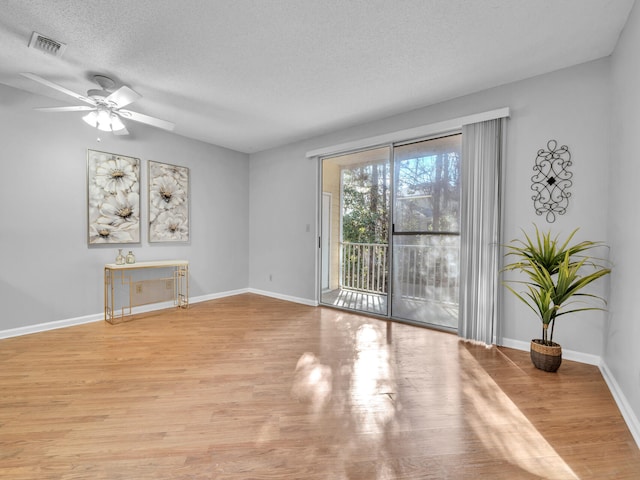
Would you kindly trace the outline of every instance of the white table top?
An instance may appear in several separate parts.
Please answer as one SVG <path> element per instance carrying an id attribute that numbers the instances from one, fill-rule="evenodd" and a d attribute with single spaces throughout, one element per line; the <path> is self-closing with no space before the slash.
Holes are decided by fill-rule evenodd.
<path id="1" fill-rule="evenodd" d="M 189 262 L 186 260 L 162 260 L 158 261 L 151 261 L 137 262 L 130 264 L 126 264 L 119 265 L 114 263 L 106 264 L 104 269 L 119 270 L 127 269 L 146 268 L 158 268 L 165 267 L 184 266 L 188 266 Z"/>

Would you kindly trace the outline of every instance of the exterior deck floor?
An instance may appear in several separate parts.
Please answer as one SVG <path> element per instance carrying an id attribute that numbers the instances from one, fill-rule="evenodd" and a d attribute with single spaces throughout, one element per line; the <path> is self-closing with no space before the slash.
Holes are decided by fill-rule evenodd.
<path id="1" fill-rule="evenodd" d="M 454 329 L 457 328 L 458 310 L 457 306 L 438 302 L 432 302 L 421 299 L 410 299 L 404 298 L 397 302 L 392 302 L 392 318 L 394 318 Z M 388 303 L 386 294 L 378 294 L 347 289 L 338 289 L 330 291 L 323 292 L 321 300 L 323 304 L 384 316 L 388 315 Z"/>

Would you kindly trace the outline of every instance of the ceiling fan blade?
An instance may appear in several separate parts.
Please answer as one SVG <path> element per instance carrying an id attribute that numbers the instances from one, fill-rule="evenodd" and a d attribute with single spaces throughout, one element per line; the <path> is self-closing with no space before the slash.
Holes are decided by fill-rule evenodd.
<path id="1" fill-rule="evenodd" d="M 143 97 L 142 96 L 128 87 L 126 86 L 122 86 L 117 90 L 112 93 L 105 99 L 107 102 L 111 102 L 115 104 L 116 108 L 120 108 L 130 104 Z"/>
<path id="2" fill-rule="evenodd" d="M 138 122 L 143 123 L 159 128 L 170 131 L 174 131 L 175 126 L 173 123 L 143 114 L 127 110 L 117 110 L 116 112 L 124 117 Z"/>
<path id="3" fill-rule="evenodd" d="M 85 111 L 89 111 L 96 110 L 96 108 L 92 106 L 68 106 L 66 107 L 45 107 L 35 108 L 35 110 L 47 112 L 66 112 Z"/>
<path id="4" fill-rule="evenodd" d="M 95 101 L 89 98 L 82 95 L 78 94 L 59 85 L 32 73 L 21 73 L 21 75 L 32 80 L 49 87 L 59 91 L 65 94 L 73 97 L 79 100 L 92 105 L 96 105 Z"/>

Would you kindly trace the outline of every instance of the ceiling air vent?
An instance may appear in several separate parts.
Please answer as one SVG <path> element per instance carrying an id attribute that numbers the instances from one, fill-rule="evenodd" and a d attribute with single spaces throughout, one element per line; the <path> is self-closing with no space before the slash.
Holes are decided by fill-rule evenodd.
<path id="1" fill-rule="evenodd" d="M 47 54 L 52 55 L 57 57 L 61 57 L 65 50 L 67 45 L 44 36 L 34 31 L 30 40 L 29 47 L 39 50 Z"/>

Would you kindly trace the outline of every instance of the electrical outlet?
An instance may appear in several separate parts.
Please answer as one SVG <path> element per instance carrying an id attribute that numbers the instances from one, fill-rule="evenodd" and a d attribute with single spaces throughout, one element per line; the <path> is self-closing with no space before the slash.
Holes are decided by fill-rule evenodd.
<path id="1" fill-rule="evenodd" d="M 165 283 L 165 287 L 167 290 L 171 290 L 173 287 L 173 281 L 171 280 L 166 280 Z"/>
<path id="2" fill-rule="evenodd" d="M 142 293 L 142 285 L 141 283 L 137 283 L 135 289 L 136 293 L 138 294 Z"/>
<path id="3" fill-rule="evenodd" d="M 269 281 L 272 282 L 273 280 L 273 275 L 271 274 L 269 274 Z"/>

